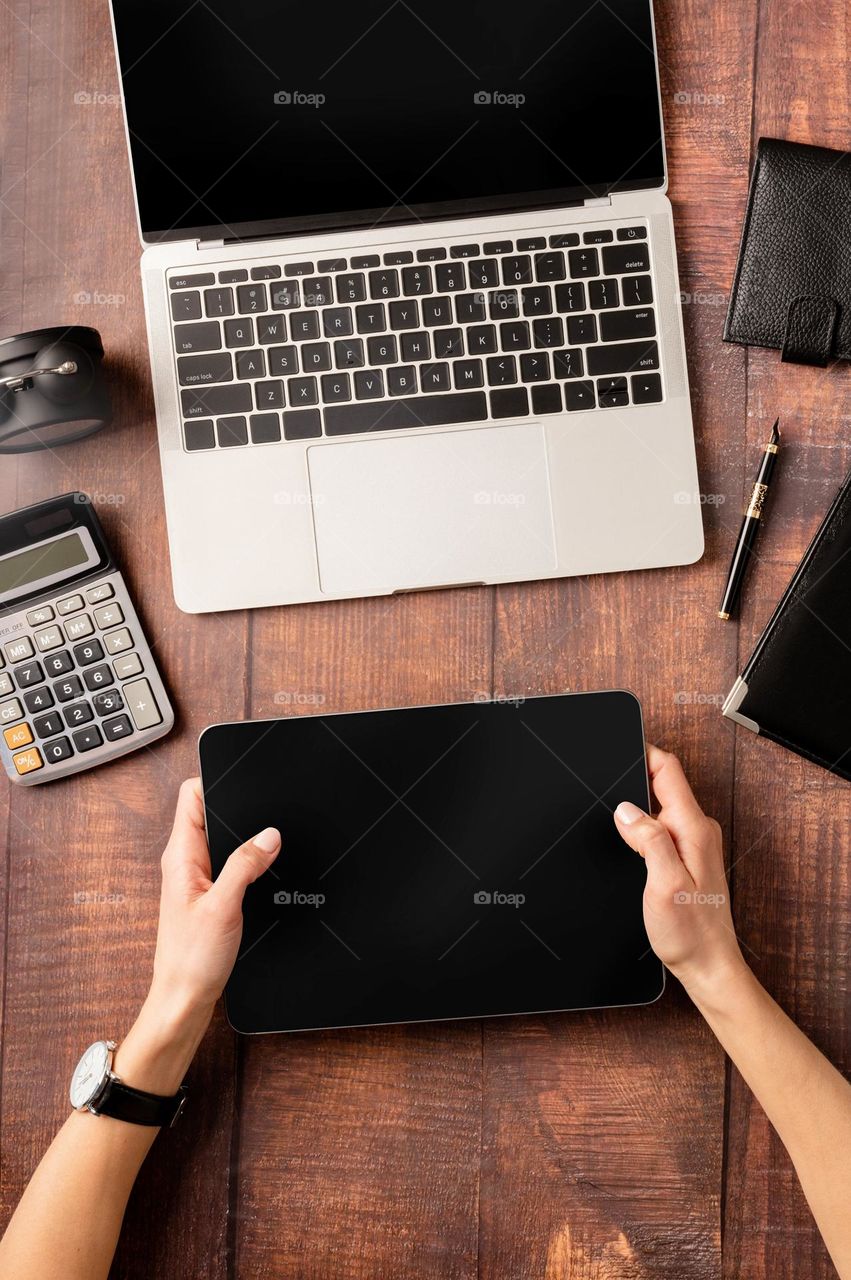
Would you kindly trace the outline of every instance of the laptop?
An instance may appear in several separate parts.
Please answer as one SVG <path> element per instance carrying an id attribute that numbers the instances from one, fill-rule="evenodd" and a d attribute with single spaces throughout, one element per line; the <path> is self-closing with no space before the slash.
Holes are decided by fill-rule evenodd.
<path id="1" fill-rule="evenodd" d="M 621 839 L 611 815 L 618 802 L 629 799 L 646 809 L 649 802 L 641 708 L 632 693 L 610 691 L 213 725 L 201 734 L 199 752 L 213 872 L 216 876 L 235 847 L 268 824 L 282 830 L 285 849 L 276 863 L 246 890 L 241 948 L 225 992 L 228 1019 L 237 1031 L 253 1033 L 532 1013 L 650 1003 L 663 991 L 665 971 L 649 945 L 642 916 L 645 864 Z"/>
<path id="2" fill-rule="evenodd" d="M 183 611 L 202 612 L 685 564 L 700 558 L 703 542 L 671 209 L 668 199 L 652 9 L 649 0 L 531 0 L 519 7 L 504 0 L 360 0 L 359 4 L 208 0 L 113 0 L 112 9 L 143 254 L 141 263 L 175 597 Z"/>

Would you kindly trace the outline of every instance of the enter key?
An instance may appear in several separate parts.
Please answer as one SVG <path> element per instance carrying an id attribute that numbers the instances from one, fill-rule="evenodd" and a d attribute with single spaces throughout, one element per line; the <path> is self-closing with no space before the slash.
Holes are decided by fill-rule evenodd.
<path id="1" fill-rule="evenodd" d="M 604 342 L 623 341 L 654 336 L 656 332 L 655 317 L 652 308 L 640 308 L 620 311 L 604 312 L 600 317 L 601 338 Z"/>

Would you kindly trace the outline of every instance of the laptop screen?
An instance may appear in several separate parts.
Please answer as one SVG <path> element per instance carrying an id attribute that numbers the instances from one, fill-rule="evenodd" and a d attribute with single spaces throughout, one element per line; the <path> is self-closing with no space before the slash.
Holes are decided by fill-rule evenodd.
<path id="1" fill-rule="evenodd" d="M 146 240 L 217 237 L 329 228 L 562 204 L 619 191 L 662 186 L 664 161 L 650 0 L 463 0 L 361 0 L 347 4 L 296 4 L 281 0 L 112 0 L 142 234 Z"/>

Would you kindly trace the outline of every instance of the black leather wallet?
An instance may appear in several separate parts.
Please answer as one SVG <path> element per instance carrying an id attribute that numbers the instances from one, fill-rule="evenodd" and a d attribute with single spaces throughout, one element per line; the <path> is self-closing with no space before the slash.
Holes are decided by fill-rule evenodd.
<path id="1" fill-rule="evenodd" d="M 769 138 L 760 138 L 752 177 L 736 272 L 723 336 L 725 341 L 781 349 L 783 361 L 824 366 L 833 359 L 851 359 L 851 156 L 844 152 Z"/>
<path id="2" fill-rule="evenodd" d="M 764 631 L 746 667 L 725 701 L 722 714 L 768 738 L 851 781 L 851 477 L 849 473 Z"/>

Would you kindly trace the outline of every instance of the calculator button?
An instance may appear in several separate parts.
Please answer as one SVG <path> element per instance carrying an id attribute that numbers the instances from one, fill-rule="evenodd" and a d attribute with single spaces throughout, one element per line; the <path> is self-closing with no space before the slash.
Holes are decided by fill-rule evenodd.
<path id="1" fill-rule="evenodd" d="M 127 715 L 118 715 L 111 719 L 103 721 L 101 726 L 108 741 L 114 741 L 127 736 L 133 732 L 133 727 Z"/>
<path id="2" fill-rule="evenodd" d="M 141 672 L 142 670 L 142 662 L 137 653 L 129 653 L 113 660 L 113 666 L 116 674 L 119 679 L 126 679 Z"/>
<path id="3" fill-rule="evenodd" d="M 19 753 L 13 756 L 13 762 L 17 771 L 21 775 L 35 771 L 43 767 L 43 761 L 38 749 L 36 747 L 32 747 L 27 750 Z"/>
<path id="4" fill-rule="evenodd" d="M 162 722 L 162 717 L 156 704 L 148 679 L 139 679 L 123 686 L 123 692 L 137 729 L 141 730 L 153 726 Z"/>
<path id="5" fill-rule="evenodd" d="M 124 709 L 124 703 L 120 693 L 116 690 L 112 690 L 99 693 L 93 697 L 92 702 L 97 713 L 101 717 L 116 713 Z"/>
<path id="6" fill-rule="evenodd" d="M 29 690 L 23 694 L 25 704 L 28 710 L 32 713 L 46 710 L 54 705 L 54 698 L 46 685 L 35 689 Z"/>
<path id="7" fill-rule="evenodd" d="M 36 660 L 23 666 L 16 668 L 14 674 L 18 687 L 22 689 L 41 683 L 44 679 L 44 674 L 41 666 Z"/>
<path id="8" fill-rule="evenodd" d="M 0 676 L 0 697 L 4 697 L 10 694 L 14 691 L 14 683 L 10 674 L 3 672 Z M 136 672 L 128 672 L 127 675 L 133 674 Z"/>
<path id="9" fill-rule="evenodd" d="M 12 698 L 0 704 L 0 723 L 8 723 L 22 718 L 23 712 L 20 701 L 16 698 Z"/>
<path id="10" fill-rule="evenodd" d="M 64 727 L 61 717 L 58 711 L 54 711 L 42 716 L 35 718 L 33 722 L 36 732 L 40 738 L 49 738 L 63 731 Z"/>
<path id="11" fill-rule="evenodd" d="M 64 637 L 61 629 L 58 625 L 54 625 L 36 633 L 35 637 L 38 648 L 40 652 L 45 652 L 56 648 L 60 646 L 64 643 Z"/>
<path id="12" fill-rule="evenodd" d="M 108 664 L 105 663 L 91 668 L 84 673 L 84 679 L 87 688 L 91 691 L 106 687 L 115 683 L 115 678 L 111 669 Z"/>
<path id="13" fill-rule="evenodd" d="M 85 702 L 80 702 L 64 708 L 64 717 L 67 725 L 71 728 L 77 725 L 84 724 L 94 719 L 94 714 L 90 705 Z"/>
<path id="14" fill-rule="evenodd" d="M 74 665 L 73 660 L 70 654 L 66 649 L 62 651 L 50 654 L 44 658 L 44 665 L 47 675 L 50 677 L 62 675 L 72 670 Z"/>
<path id="15" fill-rule="evenodd" d="M 103 739 L 98 728 L 92 724 L 89 728 L 77 731 L 72 736 L 78 751 L 83 752 L 88 751 L 102 745 Z"/>
<path id="16" fill-rule="evenodd" d="M 124 621 L 124 615 L 122 610 L 118 603 L 103 606 L 94 610 L 94 617 L 98 628 L 102 630 L 110 627 L 115 626 Z"/>
<path id="17" fill-rule="evenodd" d="M 109 654 L 113 655 L 133 647 L 134 643 L 129 631 L 126 627 L 103 636 L 103 642 Z"/>
<path id="18" fill-rule="evenodd" d="M 81 615 L 65 623 L 66 632 L 69 640 L 78 640 L 91 634 L 94 630 L 92 622 L 90 618 L 86 613 Z"/>
<path id="19" fill-rule="evenodd" d="M 26 616 L 28 624 L 33 627 L 43 626 L 54 619 L 54 610 L 49 606 L 42 606 L 28 612 Z"/>
<path id="20" fill-rule="evenodd" d="M 34 650 L 31 641 L 26 636 L 17 640 L 6 643 L 4 647 L 7 657 L 11 663 L 15 663 L 23 661 L 33 656 Z"/>
<path id="21" fill-rule="evenodd" d="M 84 604 L 82 595 L 77 594 L 58 601 L 56 605 L 57 613 L 62 616 L 76 612 L 82 609 Z"/>
<path id="22" fill-rule="evenodd" d="M 95 639 L 87 643 L 76 646 L 73 651 L 75 659 L 80 666 L 88 665 L 91 663 L 101 661 L 104 656 L 103 650 L 99 641 Z"/>
<path id="23" fill-rule="evenodd" d="M 32 733 L 28 724 L 24 723 L 8 728 L 3 731 L 5 741 L 8 748 L 14 750 L 29 745 L 34 741 Z"/>
<path id="24" fill-rule="evenodd" d="M 65 680 L 59 681 L 54 683 L 53 688 L 59 702 L 64 703 L 83 694 L 83 687 L 80 680 L 76 675 L 72 675 Z"/>
<path id="25" fill-rule="evenodd" d="M 114 596 L 114 590 L 112 585 L 108 583 L 103 583 L 95 587 L 89 589 L 86 594 L 89 604 L 95 604 L 110 599 Z"/>
<path id="26" fill-rule="evenodd" d="M 57 763 L 72 756 L 74 751 L 69 741 L 66 737 L 60 737 L 42 746 L 42 750 L 48 763 Z"/>

